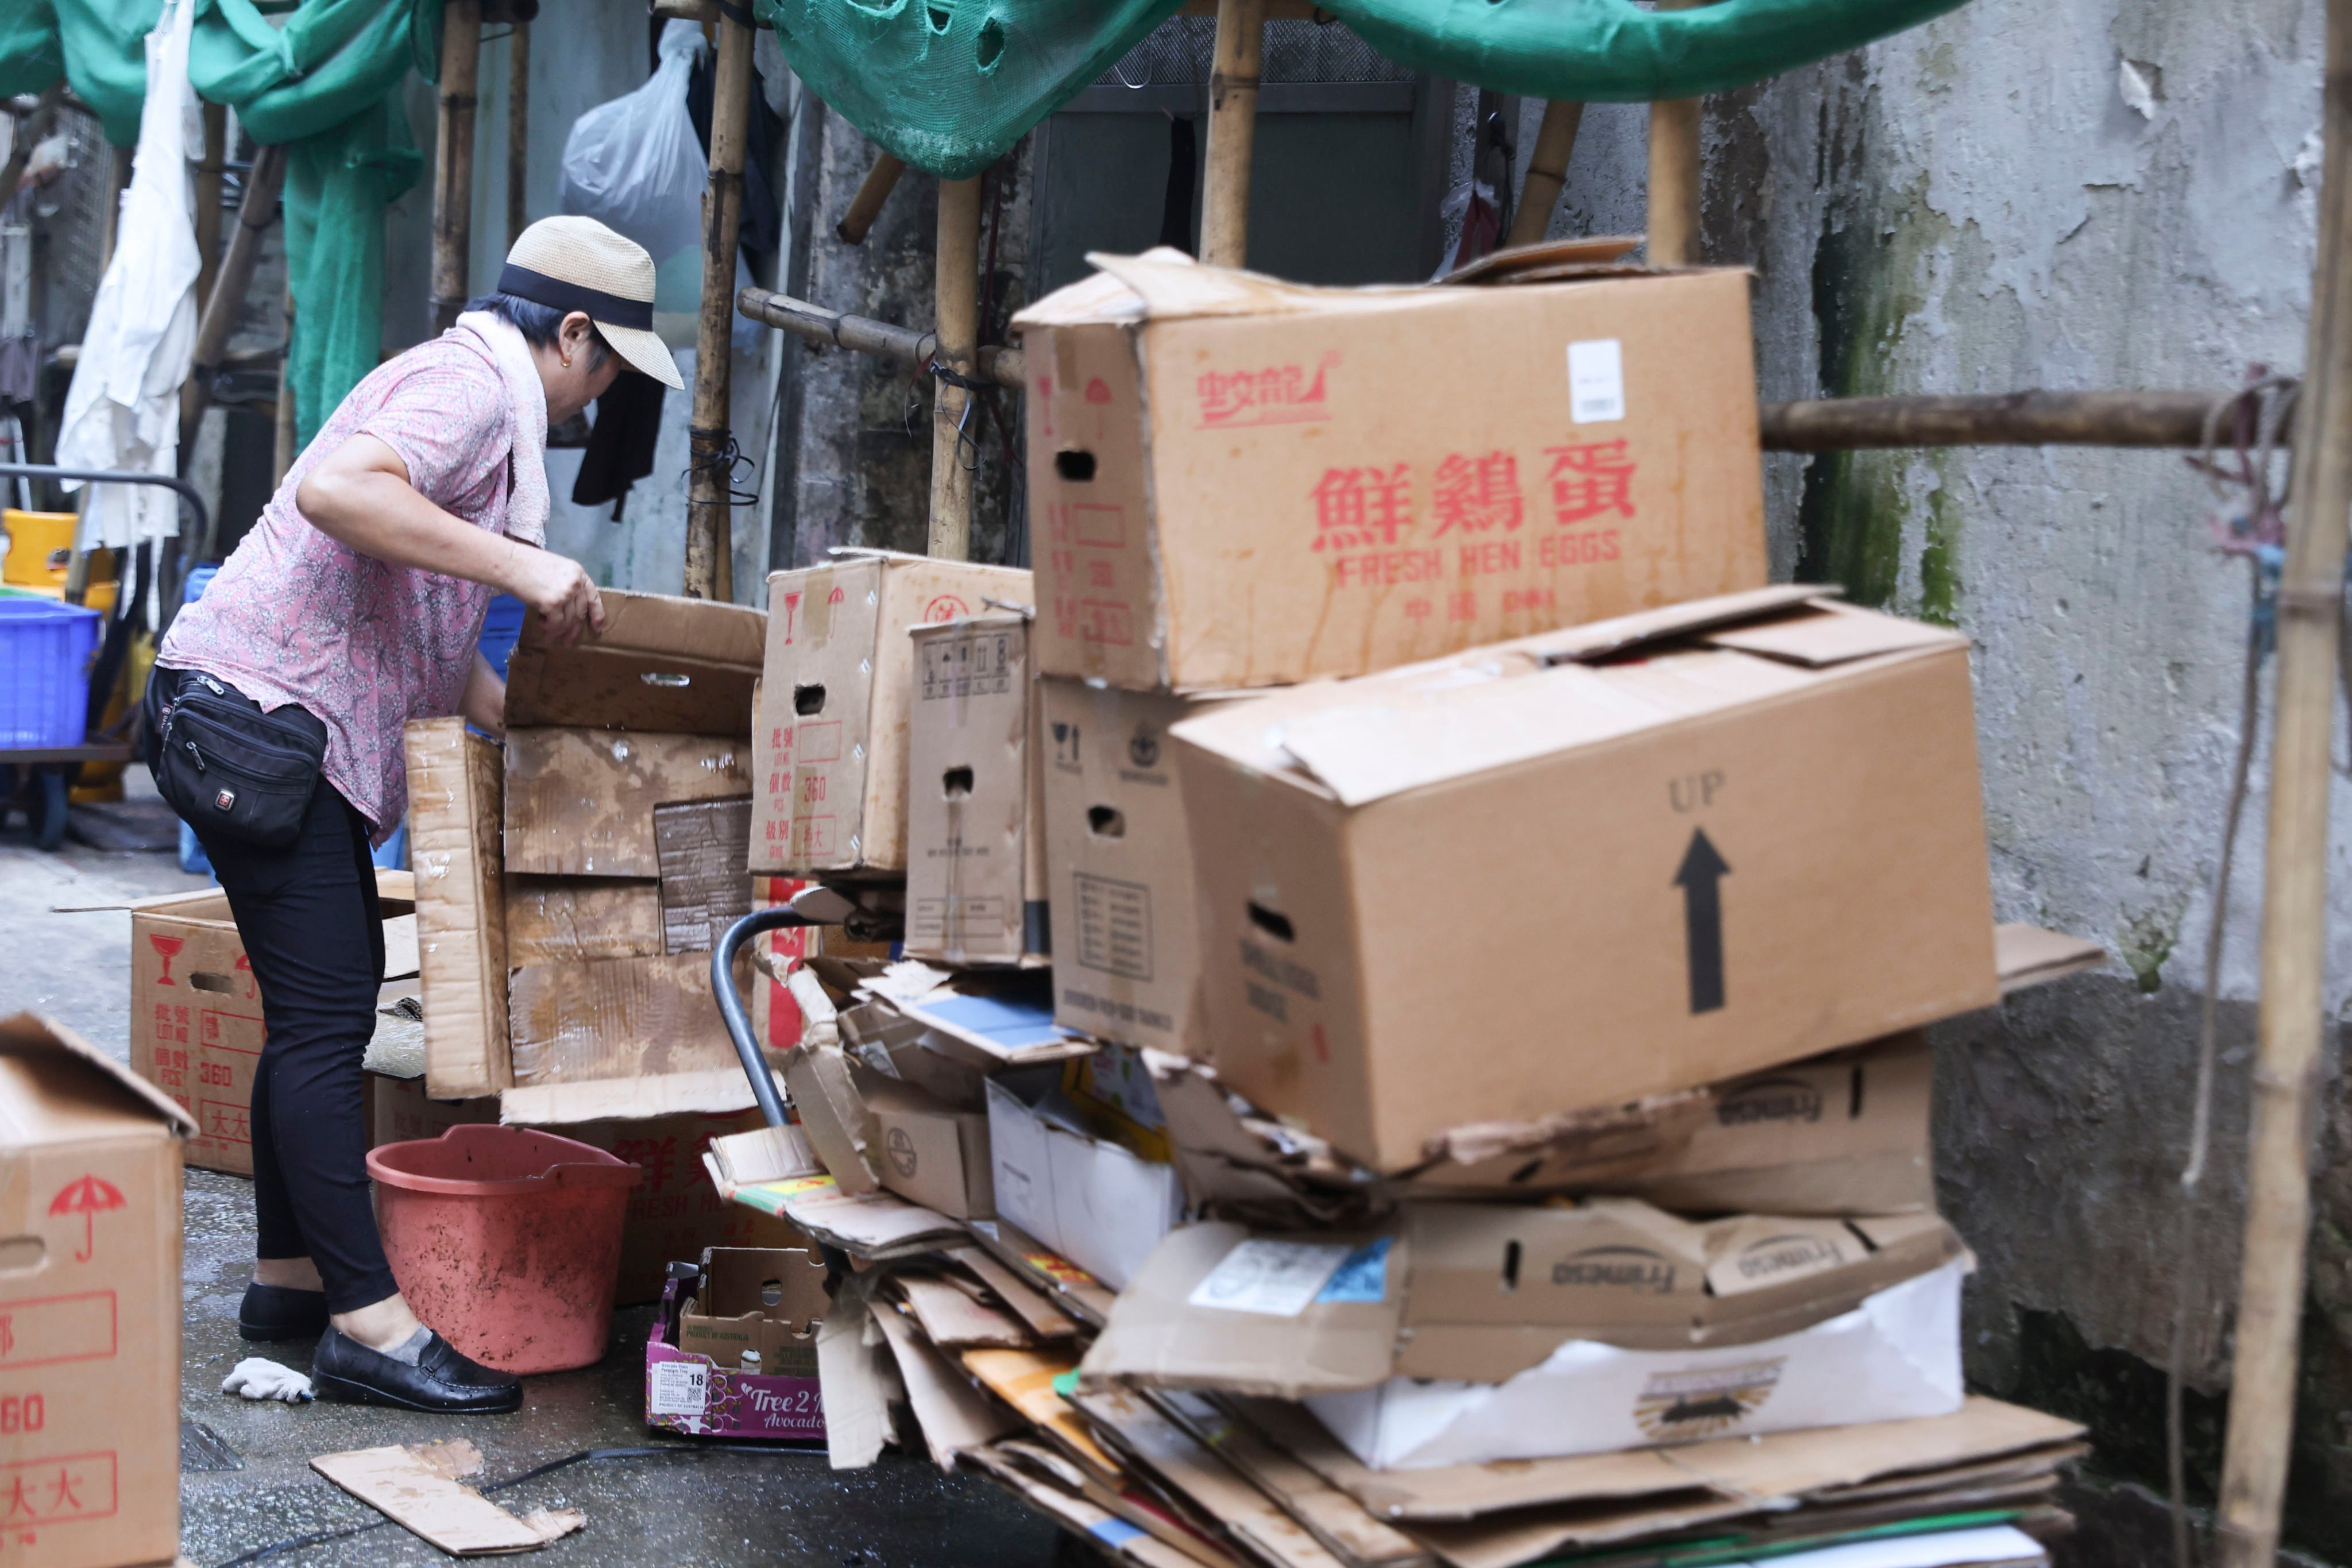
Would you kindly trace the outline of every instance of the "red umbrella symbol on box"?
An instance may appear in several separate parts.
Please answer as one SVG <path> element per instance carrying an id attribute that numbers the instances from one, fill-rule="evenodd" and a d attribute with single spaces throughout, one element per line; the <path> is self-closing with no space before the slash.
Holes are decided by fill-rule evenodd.
<path id="1" fill-rule="evenodd" d="M 122 1208 L 126 1201 L 121 1192 L 108 1182 L 90 1174 L 86 1174 L 60 1190 L 52 1200 L 47 1212 L 52 1215 L 81 1214 L 85 1220 L 85 1247 L 75 1255 L 77 1261 L 89 1261 L 94 1254 L 94 1216 L 96 1213 Z"/>

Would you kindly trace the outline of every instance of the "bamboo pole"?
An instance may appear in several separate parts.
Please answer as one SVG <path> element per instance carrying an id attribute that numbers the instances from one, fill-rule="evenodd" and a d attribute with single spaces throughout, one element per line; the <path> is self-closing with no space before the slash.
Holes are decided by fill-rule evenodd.
<path id="1" fill-rule="evenodd" d="M 905 163 L 890 153 L 881 153 L 869 171 L 835 231 L 839 238 L 849 245 L 861 245 L 877 216 L 905 170 Z"/>
<path id="2" fill-rule="evenodd" d="M 280 356 L 278 394 L 274 410 L 273 492 L 281 482 L 296 458 L 298 433 L 295 394 L 290 382 L 291 341 L 295 324 L 295 305 L 289 289 L 284 302 L 287 351 Z"/>
<path id="3" fill-rule="evenodd" d="M 67 89 L 62 80 L 43 90 L 32 110 L 17 121 L 13 130 L 12 147 L 5 165 L 0 165 L 0 207 L 5 207 L 15 195 L 34 146 L 49 134 Z"/>
<path id="4" fill-rule="evenodd" d="M 978 242 L 981 219 L 981 179 L 940 182 L 937 226 L 935 289 L 937 326 L 934 356 L 938 364 L 964 377 L 974 377 L 977 369 L 979 289 Z M 969 560 L 973 474 L 962 457 L 962 432 L 973 394 L 966 388 L 941 378 L 936 383 L 928 553 L 948 559 Z"/>
<path id="5" fill-rule="evenodd" d="M 509 250 L 528 223 L 527 180 L 529 139 L 530 22 L 518 19 L 512 23 L 509 40 L 508 118 L 506 191 L 506 243 Z"/>
<path id="6" fill-rule="evenodd" d="M 247 175 L 237 221 L 211 287 L 205 293 L 191 361 L 191 372 L 182 386 L 181 437 L 184 449 L 193 445 L 198 421 L 209 398 L 213 377 L 220 368 L 257 264 L 262 234 L 275 222 L 287 154 L 282 144 L 260 147 Z"/>
<path id="7" fill-rule="evenodd" d="M 479 0 L 447 0 L 444 14 L 433 202 L 431 302 L 435 331 L 447 331 L 461 311 L 467 295 L 474 138 L 477 111 L 481 19 Z"/>
<path id="8" fill-rule="evenodd" d="M 2200 447 L 2209 411 L 2231 394 L 2178 391 L 2027 392 L 2001 395 L 1833 399 L 1761 405 L 1759 428 L 1764 449 L 1805 452 L 1870 448 L 1971 446 L 2071 445 L 2127 447 Z"/>
<path id="9" fill-rule="evenodd" d="M 2310 1205 L 2310 1150 L 2323 1044 L 2331 747 L 2348 515 L 2352 515 L 2352 0 L 2328 0 L 2319 228 L 2284 565 L 2277 595 L 2277 649 L 2258 1028 L 2248 1161 L 2248 1196 L 2229 1415 L 2220 1498 L 2220 1542 L 2225 1568 L 2269 1568 L 2275 1556 L 2292 1446 Z"/>
<path id="10" fill-rule="evenodd" d="M 1248 216 L 1255 111 L 1263 64 L 1265 0 L 1218 0 L 1217 6 L 1202 225 L 1201 260 L 1212 265 L 1238 268 L 1246 265 Z"/>
<path id="11" fill-rule="evenodd" d="M 201 106 L 205 151 L 196 169 L 194 185 L 194 229 L 200 259 L 200 269 L 195 288 L 200 308 L 211 296 L 218 273 L 223 192 L 226 160 L 226 110 L 224 105 L 206 102 Z"/>
<path id="12" fill-rule="evenodd" d="M 937 336 L 864 317 L 833 311 L 791 297 L 758 288 L 746 288 L 739 295 L 738 310 L 742 316 L 817 344 L 866 353 L 920 369 L 931 362 Z M 991 345 L 979 348 L 977 378 L 1015 390 L 1023 388 L 1024 359 L 1020 349 Z"/>
<path id="13" fill-rule="evenodd" d="M 1694 265 L 1698 259 L 1701 184 L 1701 99 L 1659 100 L 1651 105 L 1648 155 L 1647 258 L 1654 268 Z M 1706 0 L 1658 0 L 1657 10 L 1691 9 Z"/>
<path id="14" fill-rule="evenodd" d="M 1511 247 L 1541 242 L 1562 189 L 1585 106 L 1578 101 L 1550 100 L 1547 104 L 1528 163 L 1507 244 Z"/>
<path id="15" fill-rule="evenodd" d="M 704 250 L 689 437 L 691 459 L 684 590 L 688 596 L 725 600 L 732 597 L 731 563 L 730 422 L 732 309 L 751 75 L 752 32 L 735 14 L 719 19 L 708 185 L 704 206 Z"/>
<path id="16" fill-rule="evenodd" d="M 100 247 L 101 272 L 110 262 L 115 250 L 122 198 L 131 176 L 135 148 L 110 146 L 109 182 L 106 196 L 102 205 Z"/>

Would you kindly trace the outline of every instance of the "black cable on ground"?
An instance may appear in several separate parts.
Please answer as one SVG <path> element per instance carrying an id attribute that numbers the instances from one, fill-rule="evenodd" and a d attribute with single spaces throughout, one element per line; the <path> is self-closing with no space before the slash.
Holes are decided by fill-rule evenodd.
<path id="1" fill-rule="evenodd" d="M 509 1478 L 477 1488 L 485 1497 L 582 1462 L 636 1458 L 680 1454 L 741 1453 L 770 1455 L 824 1455 L 825 1447 L 745 1443 L 698 1443 L 671 1445 L 604 1447 L 576 1451 Z M 289 1552 L 384 1528 L 397 1522 L 387 1516 L 368 1522 L 291 1537 L 248 1551 L 222 1563 L 215 1568 L 243 1568 Z"/>

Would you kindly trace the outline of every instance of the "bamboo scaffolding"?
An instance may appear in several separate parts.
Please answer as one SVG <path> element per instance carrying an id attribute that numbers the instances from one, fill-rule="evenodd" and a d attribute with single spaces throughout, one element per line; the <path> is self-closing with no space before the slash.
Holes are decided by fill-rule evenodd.
<path id="1" fill-rule="evenodd" d="M 226 158 L 226 110 L 224 105 L 207 102 L 201 105 L 205 153 L 197 166 L 194 184 L 194 229 L 201 265 L 194 290 L 200 304 L 209 300 L 218 273 L 222 205 Z"/>
<path id="2" fill-rule="evenodd" d="M 978 245 L 981 216 L 981 179 L 940 183 L 935 262 L 936 330 L 934 361 L 961 377 L 976 377 L 979 321 Z M 972 475 L 962 456 L 973 393 L 942 377 L 936 382 L 928 553 L 945 559 L 969 560 Z"/>
<path id="3" fill-rule="evenodd" d="M 1255 111 L 1263 64 L 1265 0 L 1217 0 L 1202 224 L 1200 258 L 1210 265 L 1237 268 L 1246 266 L 1248 216 Z"/>
<path id="4" fill-rule="evenodd" d="M 527 181 L 529 136 L 530 22 L 520 18 L 512 23 L 509 42 L 509 68 L 507 104 L 506 242 L 509 249 L 528 223 Z"/>
<path id="5" fill-rule="evenodd" d="M 836 237 L 852 246 L 862 245 L 878 214 L 905 171 L 905 163 L 888 153 L 879 153 L 835 228 Z"/>
<path id="6" fill-rule="evenodd" d="M 1701 185 L 1701 99 L 1659 100 L 1651 105 L 1648 154 L 1647 226 L 1647 258 L 1653 267 L 1691 266 L 1698 260 Z M 1658 11 L 1693 8 L 1706 0 L 1658 0 Z"/>
<path id="7" fill-rule="evenodd" d="M 1507 245 L 1514 247 L 1542 241 L 1562 189 L 1585 106 L 1578 101 L 1549 100 L 1528 161 Z"/>
<path id="8" fill-rule="evenodd" d="M 474 141 L 478 100 L 481 8 L 479 0 L 447 0 L 444 14 L 433 197 L 431 305 L 435 331 L 445 331 L 453 325 L 467 297 Z"/>
<path id="9" fill-rule="evenodd" d="M 732 307 L 751 79 L 752 30 L 734 15 L 719 19 L 708 185 L 704 206 L 704 248 L 689 436 L 691 458 L 683 592 L 693 598 L 732 599 L 731 497 L 732 475 L 730 417 Z"/>
<path id="10" fill-rule="evenodd" d="M 236 222 L 210 289 L 205 292 L 191 360 L 191 368 L 181 392 L 181 437 L 184 449 L 192 447 L 199 420 L 210 396 L 213 379 L 220 368 L 257 262 L 262 234 L 275 222 L 287 155 L 282 144 L 260 147 L 247 174 Z"/>
<path id="11" fill-rule="evenodd" d="M 2323 108 L 2324 145 L 2319 232 L 2284 569 L 2277 595 L 2277 648 L 2256 1059 L 2252 1075 L 2247 1208 L 2219 1517 L 2221 1562 L 2229 1568 L 2268 1568 L 2275 1558 L 2293 1438 L 2310 1206 L 2310 1151 L 2326 1026 L 2326 887 L 2331 751 L 2348 514 L 2352 514 L 2352 0 L 2328 0 Z"/>

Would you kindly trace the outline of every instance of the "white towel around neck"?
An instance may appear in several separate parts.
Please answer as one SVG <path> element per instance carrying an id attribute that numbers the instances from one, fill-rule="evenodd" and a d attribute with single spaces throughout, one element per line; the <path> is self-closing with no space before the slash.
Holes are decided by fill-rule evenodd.
<path id="1" fill-rule="evenodd" d="M 471 331 L 488 349 L 504 382 L 513 413 L 512 479 L 506 529 L 508 536 L 537 547 L 543 547 L 551 502 L 544 464 L 548 423 L 545 391 L 530 345 L 517 328 L 488 311 L 468 311 L 459 315 L 453 331 Z"/>

